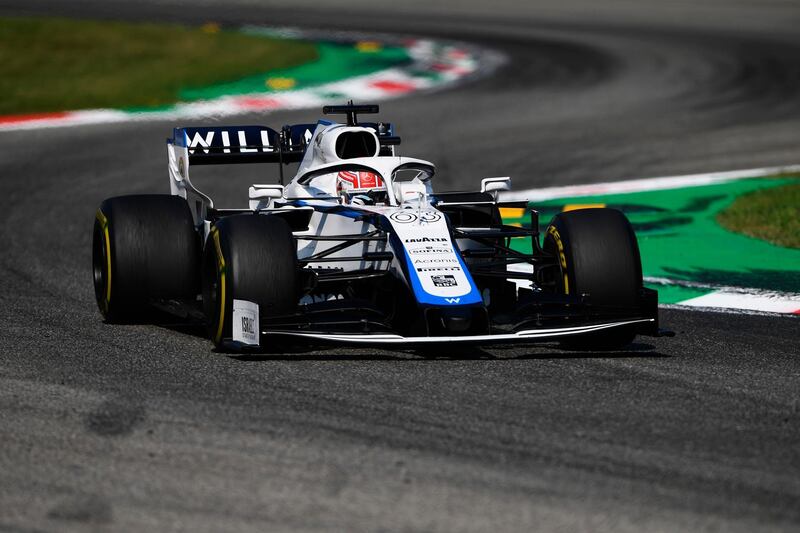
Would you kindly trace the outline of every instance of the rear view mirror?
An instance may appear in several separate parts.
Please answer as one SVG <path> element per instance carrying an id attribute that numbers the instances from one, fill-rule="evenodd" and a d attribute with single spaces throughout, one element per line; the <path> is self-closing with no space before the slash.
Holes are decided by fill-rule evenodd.
<path id="1" fill-rule="evenodd" d="M 511 188 L 511 177 L 492 177 L 490 178 L 485 178 L 481 180 L 481 192 L 491 194 L 496 198 L 498 193 L 501 191 L 509 191 Z"/>
<path id="2" fill-rule="evenodd" d="M 270 208 L 274 200 L 282 198 L 284 187 L 276 184 L 262 185 L 255 184 L 249 188 L 249 207 L 253 210 L 257 210 Z"/>

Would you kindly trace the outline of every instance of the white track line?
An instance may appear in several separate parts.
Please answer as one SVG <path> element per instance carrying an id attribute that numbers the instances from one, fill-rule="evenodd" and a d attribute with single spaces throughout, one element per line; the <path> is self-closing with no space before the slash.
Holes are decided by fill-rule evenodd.
<path id="1" fill-rule="evenodd" d="M 759 295 L 742 292 L 715 291 L 711 293 L 679 302 L 681 306 L 711 308 L 717 308 L 760 311 L 775 313 L 787 313 L 792 314 L 800 312 L 800 296 L 783 295 L 776 293 Z"/>
<path id="2" fill-rule="evenodd" d="M 566 198 L 607 194 L 618 194 L 662 190 L 709 185 L 742 179 L 800 173 L 800 165 L 783 166 L 676 176 L 671 176 L 601 183 L 530 189 L 501 193 L 500 198 L 504 201 L 543 201 L 561 198 Z"/>
<path id="3" fill-rule="evenodd" d="M 799 315 L 796 313 L 780 313 L 748 309 L 717 307 L 687 306 L 680 303 L 676 304 L 659 304 L 659 308 L 666 309 L 672 309 L 684 311 L 701 312 L 720 313 L 738 315 L 764 316 L 769 317 L 779 317 L 793 319 L 797 319 Z"/>

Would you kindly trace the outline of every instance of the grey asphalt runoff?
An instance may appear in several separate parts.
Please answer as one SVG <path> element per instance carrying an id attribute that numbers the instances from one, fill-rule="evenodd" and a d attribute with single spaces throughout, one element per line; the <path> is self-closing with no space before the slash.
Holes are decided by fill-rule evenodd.
<path id="1" fill-rule="evenodd" d="M 567 352 L 554 347 L 443 348 L 425 353 L 357 348 L 283 347 L 264 354 L 241 356 L 217 353 L 195 328 L 162 318 L 156 326 L 103 324 L 92 298 L 89 243 L 95 208 L 104 197 L 127 193 L 167 191 L 165 139 L 174 123 L 153 122 L 0 133 L 0 531 L 796 531 L 800 525 L 800 319 L 663 309 L 662 323 L 678 332 L 674 339 L 641 338 L 628 351 L 616 353 Z M 0 1 L 0 14 L 44 14 L 141 20 L 273 24 L 438 37 L 459 40 L 503 53 L 509 61 L 496 72 L 458 88 L 383 103 L 383 117 L 398 123 L 405 153 L 436 161 L 438 189 L 469 189 L 485 176 L 511 175 L 517 188 L 798 163 L 800 159 L 800 6 L 792 1 L 629 2 L 470 0 L 456 3 L 339 1 L 327 7 L 309 0 L 261 2 L 28 2 Z M 270 178 L 264 169 L 236 167 L 239 176 L 196 174 L 224 207 L 244 204 L 247 184 Z M 316 110 L 229 118 L 224 122 L 280 124 L 316 120 Z"/>

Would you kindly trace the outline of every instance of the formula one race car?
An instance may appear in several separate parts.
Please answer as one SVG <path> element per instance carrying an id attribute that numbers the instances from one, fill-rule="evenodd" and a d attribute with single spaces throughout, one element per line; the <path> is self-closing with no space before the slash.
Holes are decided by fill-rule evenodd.
<path id="1" fill-rule="evenodd" d="M 532 210 L 529 228 L 503 224 L 500 207 L 527 209 L 527 203 L 498 201 L 501 192 L 510 188 L 510 178 L 483 178 L 480 192 L 433 192 L 434 164 L 395 154 L 400 141 L 389 122 L 358 122 L 358 114 L 378 113 L 377 105 L 345 105 L 324 107 L 323 114 L 347 116 L 345 125 L 322 119 L 315 124 L 286 125 L 279 131 L 259 126 L 177 128 L 167 141 L 171 195 L 121 196 L 105 200 L 97 211 L 93 239 L 94 288 L 99 309 L 109 322 L 146 320 L 153 304 L 203 313 L 211 339 L 220 348 L 266 347 L 279 338 L 355 343 L 412 345 L 448 342 L 481 343 L 561 341 L 573 347 L 605 349 L 624 347 L 638 334 L 658 336 L 657 292 L 643 287 L 639 250 L 634 232 L 623 214 L 613 209 L 584 209 L 557 214 L 547 227 L 540 243 L 537 213 Z M 216 210 L 211 199 L 191 185 L 189 169 L 196 165 L 261 162 L 279 165 L 280 184 L 255 184 L 249 188 L 249 208 Z M 283 184 L 284 164 L 300 163 L 288 185 Z M 510 246 L 513 238 L 525 246 Z"/>

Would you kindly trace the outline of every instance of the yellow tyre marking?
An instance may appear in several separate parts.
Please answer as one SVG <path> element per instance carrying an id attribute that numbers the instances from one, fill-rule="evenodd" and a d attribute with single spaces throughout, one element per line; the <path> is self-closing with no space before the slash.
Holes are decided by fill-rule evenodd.
<path id="1" fill-rule="evenodd" d="M 214 240 L 217 257 L 218 272 L 220 280 L 220 291 L 219 295 L 220 303 L 220 310 L 217 331 L 214 339 L 215 343 L 219 343 L 222 337 L 224 321 L 225 311 L 226 281 L 226 273 L 224 257 L 222 253 L 218 230 L 215 227 L 212 231 L 212 235 Z"/>
<path id="2" fill-rule="evenodd" d="M 561 266 L 564 290 L 564 294 L 569 295 L 569 284 L 567 272 L 567 262 L 563 244 L 558 230 L 553 226 L 549 226 L 547 231 L 553 238 L 558 250 L 559 260 Z"/>
<path id="3" fill-rule="evenodd" d="M 607 205 L 603 203 L 591 203 L 589 204 L 568 204 L 564 206 L 562 212 L 574 211 L 575 210 L 586 209 L 603 208 Z"/>
<path id="4" fill-rule="evenodd" d="M 111 291 L 111 255 L 109 229 L 107 217 L 98 209 L 96 213 L 96 219 L 100 222 L 104 235 L 107 263 L 107 277 L 105 299 L 103 303 L 104 305 L 104 310 L 107 311 L 110 303 Z"/>

